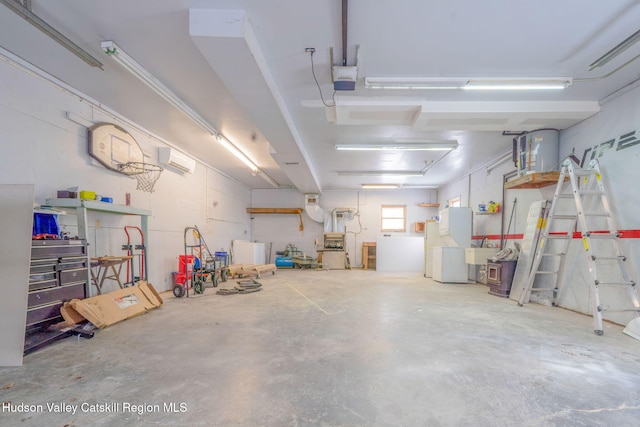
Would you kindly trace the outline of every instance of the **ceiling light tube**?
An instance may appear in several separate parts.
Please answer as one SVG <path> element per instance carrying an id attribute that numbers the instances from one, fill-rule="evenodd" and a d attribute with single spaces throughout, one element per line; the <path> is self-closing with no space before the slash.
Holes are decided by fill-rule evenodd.
<path id="1" fill-rule="evenodd" d="M 104 52 L 159 95 L 203 128 L 212 135 L 218 134 L 217 130 L 166 86 L 145 69 L 124 51 L 112 41 L 105 41 L 100 44 Z"/>
<path id="2" fill-rule="evenodd" d="M 604 65 L 622 53 L 640 40 L 640 29 L 613 48 L 595 61 L 590 65 L 590 71 L 596 68 Z"/>
<path id="3" fill-rule="evenodd" d="M 217 134 L 216 138 L 221 144 L 237 158 L 240 160 L 255 173 L 260 172 L 260 169 L 241 151 L 233 144 L 222 134 Z"/>
<path id="4" fill-rule="evenodd" d="M 436 142 L 432 143 L 393 143 L 371 144 L 336 144 L 335 149 L 339 151 L 447 151 L 456 149 L 458 145 L 457 142 Z"/>
<path id="5" fill-rule="evenodd" d="M 365 79 L 365 87 L 371 89 L 391 89 L 436 90 L 454 90 L 458 89 L 471 90 L 544 90 L 563 89 L 572 84 L 572 78 L 568 77 L 447 77 L 443 78 L 435 77 L 399 77 L 387 78 L 371 77 Z"/>
<path id="6" fill-rule="evenodd" d="M 236 157 L 240 160 L 256 174 L 260 174 L 261 177 L 275 187 L 279 187 L 278 183 L 267 175 L 239 149 L 200 115 L 188 105 L 166 86 L 145 69 L 124 51 L 112 41 L 105 41 L 100 44 L 104 52 L 164 99 L 209 133 L 215 136 L 220 143 Z"/>
<path id="7" fill-rule="evenodd" d="M 467 81 L 463 78 L 434 78 L 412 77 L 365 77 L 365 88 L 370 89 L 386 89 L 390 90 L 399 89 L 422 90 L 444 90 L 461 89 Z"/>
<path id="8" fill-rule="evenodd" d="M 77 45 L 31 11 L 30 8 L 25 7 L 20 1 L 14 0 L 0 0 L 0 2 L 51 38 L 91 66 L 103 69 L 103 64 Z"/>
<path id="9" fill-rule="evenodd" d="M 468 90 L 560 90 L 565 88 L 572 84 L 572 78 L 568 77 L 481 77 L 469 78 L 463 89 Z"/>
<path id="10" fill-rule="evenodd" d="M 523 82 L 517 83 L 506 83 L 484 82 L 475 82 L 471 81 L 462 88 L 465 90 L 536 90 L 564 90 L 569 84 L 561 82 L 536 83 L 532 82 L 527 83 Z"/>
<path id="11" fill-rule="evenodd" d="M 261 169 L 258 173 L 259 176 L 275 188 L 279 188 L 279 184 L 272 178 L 263 171 Z"/>
<path id="12" fill-rule="evenodd" d="M 400 187 L 400 185 L 398 184 L 361 184 L 361 188 L 364 189 L 396 189 Z"/>
<path id="13" fill-rule="evenodd" d="M 337 174 L 339 176 L 396 176 L 403 177 L 420 176 L 424 176 L 426 172 L 418 171 L 338 171 Z"/>

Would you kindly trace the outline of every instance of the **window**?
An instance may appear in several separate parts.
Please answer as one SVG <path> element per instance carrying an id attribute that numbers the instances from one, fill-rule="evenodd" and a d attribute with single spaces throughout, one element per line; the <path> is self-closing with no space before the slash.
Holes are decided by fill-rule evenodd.
<path id="1" fill-rule="evenodd" d="M 461 197 L 459 196 L 455 198 L 453 198 L 448 200 L 448 203 L 447 203 L 449 207 L 460 207 L 461 205 Z"/>
<path id="2" fill-rule="evenodd" d="M 381 231 L 402 232 L 406 232 L 406 205 L 383 205 L 381 208 Z"/>

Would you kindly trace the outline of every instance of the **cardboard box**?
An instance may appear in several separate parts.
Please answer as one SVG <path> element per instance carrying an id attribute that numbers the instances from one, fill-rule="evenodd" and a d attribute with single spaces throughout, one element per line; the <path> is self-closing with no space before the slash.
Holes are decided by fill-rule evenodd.
<path id="1" fill-rule="evenodd" d="M 136 286 L 120 289 L 112 292 L 81 300 L 76 299 L 72 300 L 69 304 L 70 309 L 66 313 L 69 318 L 65 317 L 67 321 L 77 321 L 78 317 L 72 312 L 75 312 L 99 328 L 103 328 L 127 319 L 138 316 L 162 305 L 162 300 L 150 283 L 144 282 L 140 282 Z"/>
<path id="2" fill-rule="evenodd" d="M 158 307 L 162 305 L 163 301 L 161 297 L 153 287 L 151 284 L 145 281 L 137 281 L 137 285 L 150 302 L 154 307 Z"/>
<path id="3" fill-rule="evenodd" d="M 71 306 L 69 302 L 65 302 L 60 309 L 61 314 L 65 321 L 68 326 L 72 326 L 82 322 L 87 319 L 79 313 Z"/>

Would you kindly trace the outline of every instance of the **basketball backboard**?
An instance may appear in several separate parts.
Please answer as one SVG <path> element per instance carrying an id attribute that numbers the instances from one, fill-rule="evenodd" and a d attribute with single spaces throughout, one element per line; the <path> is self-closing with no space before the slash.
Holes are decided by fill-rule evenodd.
<path id="1" fill-rule="evenodd" d="M 94 126 L 89 129 L 89 155 L 107 168 L 116 171 L 120 172 L 119 165 L 125 164 L 131 162 L 144 162 L 144 155 L 140 147 L 133 137 L 125 130 L 113 124 L 102 123 Z"/>

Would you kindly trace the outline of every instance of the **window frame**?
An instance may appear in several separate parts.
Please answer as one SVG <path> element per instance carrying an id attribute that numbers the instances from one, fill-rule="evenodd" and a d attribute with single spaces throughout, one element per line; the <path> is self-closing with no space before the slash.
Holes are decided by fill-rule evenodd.
<path id="1" fill-rule="evenodd" d="M 406 232 L 407 212 L 407 205 L 381 205 L 381 232 Z M 402 228 L 384 228 L 385 219 L 394 220 L 402 219 L 402 224 L 403 222 Z M 384 216 L 385 209 L 402 209 L 402 217 Z"/>
<path id="2" fill-rule="evenodd" d="M 461 196 L 457 196 L 448 200 L 447 203 L 448 207 L 461 207 Z"/>

